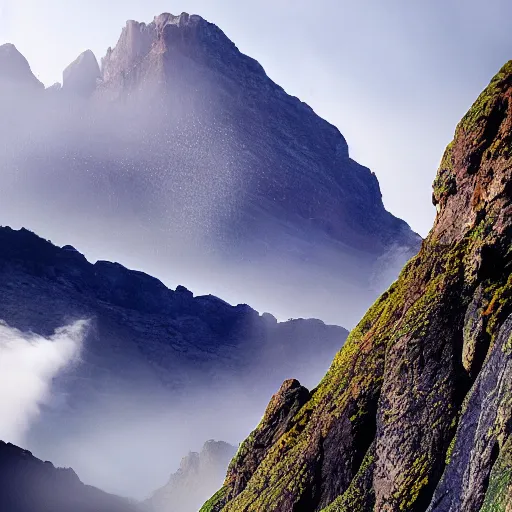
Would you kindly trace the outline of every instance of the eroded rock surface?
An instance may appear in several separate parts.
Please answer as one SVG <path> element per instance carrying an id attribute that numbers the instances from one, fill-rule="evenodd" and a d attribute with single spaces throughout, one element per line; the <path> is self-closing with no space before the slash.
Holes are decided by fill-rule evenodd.
<path id="1" fill-rule="evenodd" d="M 446 150 L 434 186 L 433 200 L 439 210 L 434 226 L 417 256 L 406 265 L 397 281 L 376 302 L 353 331 L 322 381 L 265 456 L 243 488 L 235 488 L 228 475 L 223 488 L 203 507 L 202 511 L 332 511 L 388 512 L 505 511 L 511 508 L 511 440 L 512 426 L 510 356 L 512 297 L 512 216 L 512 61 L 503 67 L 457 127 L 454 140 Z M 230 472 L 238 464 L 235 457 Z"/>

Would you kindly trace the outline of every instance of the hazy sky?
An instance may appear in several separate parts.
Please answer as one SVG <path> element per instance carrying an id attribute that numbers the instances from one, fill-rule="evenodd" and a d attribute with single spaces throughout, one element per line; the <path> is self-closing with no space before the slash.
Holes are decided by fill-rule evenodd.
<path id="1" fill-rule="evenodd" d="M 199 14 L 220 26 L 242 51 L 259 60 L 270 76 L 290 93 L 308 103 L 321 115 L 339 127 L 347 139 L 353 157 L 378 175 L 387 209 L 410 223 L 420 234 L 426 235 L 435 213 L 431 203 L 431 184 L 444 147 L 451 139 L 455 125 L 491 77 L 512 54 L 510 23 L 512 4 L 505 0 L 431 0 L 422 2 L 369 0 L 362 2 L 338 0 L 260 0 L 254 3 L 233 0 L 0 0 L 0 43 L 12 41 L 27 58 L 35 74 L 47 85 L 60 80 L 62 69 L 85 49 L 91 48 L 100 60 L 108 46 L 114 45 L 126 20 L 151 21 L 154 15 L 164 12 L 178 14 L 183 11 Z"/>

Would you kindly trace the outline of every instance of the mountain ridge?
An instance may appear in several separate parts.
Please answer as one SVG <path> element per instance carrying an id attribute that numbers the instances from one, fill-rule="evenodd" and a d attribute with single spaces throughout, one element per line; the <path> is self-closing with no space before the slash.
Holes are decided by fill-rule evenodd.
<path id="1" fill-rule="evenodd" d="M 80 244 L 86 252 L 102 243 L 118 261 L 128 252 L 152 274 L 161 275 L 169 260 L 185 275 L 212 281 L 217 295 L 237 294 L 236 301 L 252 303 L 259 309 L 283 308 L 282 317 L 315 316 L 350 325 L 395 275 L 399 267 L 419 249 L 420 237 L 404 222 L 385 210 L 376 174 L 350 158 L 347 141 L 337 128 L 318 116 L 312 108 L 286 92 L 268 76 L 258 62 L 241 52 L 222 30 L 198 16 L 162 14 L 149 23 L 127 22 L 116 44 L 103 56 L 99 78 L 96 59 L 88 51 L 90 66 L 69 65 L 63 87 L 51 87 L 26 113 L 20 94 L 5 109 L 14 109 L 17 120 L 6 128 L 5 172 L 5 189 L 14 204 L 5 202 L 0 211 L 5 224 L 26 225 L 48 238 Z M 240 288 L 240 282 L 250 274 L 256 285 Z M 52 205 L 33 211 L 43 195 Z M 345 301 L 339 321 L 333 303 Z M 388 276 L 382 269 L 383 260 L 394 262 Z M 19 175 L 30 177 L 26 186 L 17 188 Z M 61 182 L 68 185 L 57 195 L 53 192 Z M 296 292 L 299 288 L 309 290 L 308 297 Z M 144 244 L 128 243 L 143 238 Z M 158 254 L 149 249 L 158 244 Z M 71 70 L 76 83 L 69 82 Z"/>
<path id="2" fill-rule="evenodd" d="M 230 418 L 229 439 L 238 440 L 245 435 L 248 420 L 278 382 L 290 375 L 299 373 L 304 379 L 315 379 L 323 373 L 348 333 L 345 329 L 313 319 L 302 319 L 280 322 L 270 314 L 261 315 L 245 304 L 234 306 L 212 295 L 195 296 L 182 285 L 171 291 L 159 280 L 141 272 L 129 270 L 118 264 L 102 261 L 92 264 L 72 246 L 57 247 L 27 230 L 0 229 L 0 317 L 9 327 L 47 337 L 51 337 L 58 328 L 88 318 L 89 328 L 83 344 L 79 363 L 62 372 L 53 380 L 52 391 L 59 400 L 45 404 L 37 421 L 27 435 L 26 448 L 58 464 L 72 465 L 88 482 L 97 483 L 119 494 L 130 494 L 134 488 L 141 494 L 153 489 L 156 481 L 168 476 L 168 464 L 162 454 L 172 457 L 183 446 L 175 439 L 167 440 L 167 431 L 173 429 L 192 446 L 208 437 L 225 435 L 226 427 L 220 422 L 222 415 Z M 131 450 L 118 452 L 117 444 L 108 444 L 98 453 L 101 440 L 110 435 L 122 436 L 137 425 L 142 432 L 151 431 L 146 447 L 138 445 Z M 98 482 L 96 469 L 77 447 L 87 445 L 89 454 L 96 453 L 104 468 L 112 466 L 106 482 Z M 119 459 L 133 465 L 134 457 L 140 461 L 124 479 L 116 469 Z M 187 421 L 194 421 L 194 430 L 183 429 Z M 154 418 L 159 434 L 152 431 L 150 418 Z M 142 468 L 144 459 L 150 468 Z M 153 454 L 159 454 L 157 463 Z"/>
<path id="3" fill-rule="evenodd" d="M 28 451 L 11 444 L 0 441 L 0 505 L 3 510 L 15 512 L 68 512 L 72 510 L 76 512 L 135 512 L 139 510 L 127 500 L 108 494 L 89 486 L 84 485 L 73 470 L 68 468 L 55 468 L 52 463 L 40 461 Z"/>

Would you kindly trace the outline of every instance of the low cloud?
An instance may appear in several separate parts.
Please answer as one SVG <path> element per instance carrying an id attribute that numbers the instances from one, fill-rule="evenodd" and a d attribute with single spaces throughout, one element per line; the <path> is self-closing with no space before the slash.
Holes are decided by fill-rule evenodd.
<path id="1" fill-rule="evenodd" d="M 22 444 L 27 431 L 39 415 L 41 406 L 50 400 L 52 380 L 63 370 L 78 359 L 89 322 L 81 320 L 57 329 L 51 337 L 45 337 L 32 333 L 26 333 L 9 326 L 0 320 L 0 439 L 17 444 Z"/>

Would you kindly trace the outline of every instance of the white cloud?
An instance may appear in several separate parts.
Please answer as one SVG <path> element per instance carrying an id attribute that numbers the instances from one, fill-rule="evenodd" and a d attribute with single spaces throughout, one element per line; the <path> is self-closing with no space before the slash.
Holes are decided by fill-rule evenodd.
<path id="1" fill-rule="evenodd" d="M 0 320 L 0 440 L 22 444 L 24 436 L 31 424 L 38 417 L 41 405 L 47 402 L 51 395 L 51 386 L 53 378 L 78 358 L 87 329 L 88 321 L 80 320 L 70 325 L 57 329 L 51 337 L 45 337 L 32 333 L 25 333 L 9 326 Z"/>

